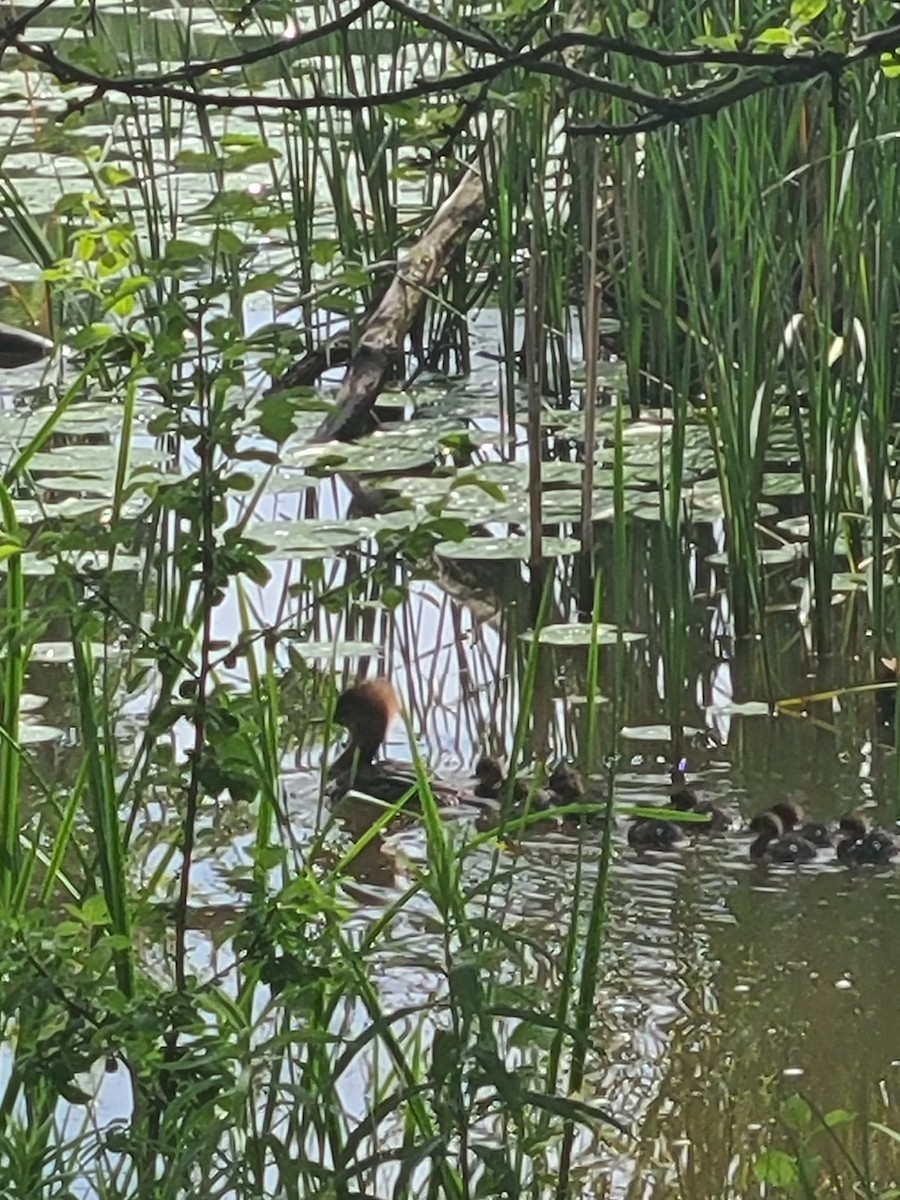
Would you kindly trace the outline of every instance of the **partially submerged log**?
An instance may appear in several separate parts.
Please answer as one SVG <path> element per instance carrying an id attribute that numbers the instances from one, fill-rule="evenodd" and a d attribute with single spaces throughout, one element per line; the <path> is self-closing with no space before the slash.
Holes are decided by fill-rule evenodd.
<path id="1" fill-rule="evenodd" d="M 54 348 L 54 343 L 36 332 L 21 329 L 0 323 L 0 369 L 14 369 L 35 363 L 51 354 Z"/>
<path id="2" fill-rule="evenodd" d="M 367 432 L 373 427 L 372 408 L 392 372 L 392 365 L 402 353 L 404 342 L 435 285 L 484 216 L 486 205 L 487 181 L 482 170 L 469 165 L 462 180 L 438 210 L 420 239 L 401 263 L 386 292 L 365 323 L 346 375 L 336 398 L 334 411 L 325 418 L 313 436 L 312 441 L 350 440 Z"/>

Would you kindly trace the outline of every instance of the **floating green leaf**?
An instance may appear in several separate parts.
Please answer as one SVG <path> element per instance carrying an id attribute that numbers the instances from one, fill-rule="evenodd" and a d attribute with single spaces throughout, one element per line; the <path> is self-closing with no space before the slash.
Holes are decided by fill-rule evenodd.
<path id="1" fill-rule="evenodd" d="M 574 624 L 550 624 L 540 630 L 537 640 L 542 644 L 564 647 L 589 646 L 595 642 L 600 645 L 614 645 L 619 641 L 620 631 L 615 625 L 602 623 L 594 629 L 590 624 L 572 623 Z M 624 643 L 633 643 L 644 639 L 646 634 L 627 631 L 621 631 L 621 637 Z M 524 639 L 530 641 L 534 638 L 533 630 L 521 635 Z"/>
<path id="2" fill-rule="evenodd" d="M 517 535 L 510 535 L 506 537 L 470 537 L 458 542 L 440 542 L 434 551 L 442 557 L 469 560 L 476 559 L 522 561 L 529 559 L 530 541 L 527 536 Z M 542 553 L 545 558 L 565 557 L 576 553 L 580 547 L 578 541 L 571 538 L 559 538 L 545 537 L 542 544 Z"/>

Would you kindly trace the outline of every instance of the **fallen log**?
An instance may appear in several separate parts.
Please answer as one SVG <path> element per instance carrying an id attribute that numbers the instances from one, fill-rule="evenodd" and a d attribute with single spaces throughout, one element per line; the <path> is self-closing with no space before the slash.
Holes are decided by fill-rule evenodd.
<path id="1" fill-rule="evenodd" d="M 485 170 L 469 165 L 461 181 L 440 207 L 419 240 L 400 264 L 384 295 L 366 321 L 343 382 L 336 397 L 334 410 L 325 418 L 311 439 L 313 443 L 334 440 L 350 440 L 371 430 L 374 425 L 372 409 L 385 384 L 392 375 L 392 368 L 416 319 L 437 282 L 484 216 L 488 183 Z"/>

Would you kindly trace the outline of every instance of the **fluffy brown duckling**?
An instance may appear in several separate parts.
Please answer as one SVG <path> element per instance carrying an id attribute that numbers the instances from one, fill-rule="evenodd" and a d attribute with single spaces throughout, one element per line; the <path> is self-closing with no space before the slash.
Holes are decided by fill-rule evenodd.
<path id="1" fill-rule="evenodd" d="M 413 764 L 386 759 L 376 761 L 376 757 L 386 737 L 391 723 L 401 713 L 400 704 L 390 681 L 381 676 L 355 685 L 344 691 L 338 699 L 334 716 L 335 721 L 347 730 L 349 738 L 346 746 L 329 770 L 332 799 L 340 799 L 352 788 L 387 804 L 393 804 L 417 789 L 418 782 Z M 448 806 L 457 804 L 463 796 L 459 791 L 433 779 L 430 785 L 437 804 Z"/>
<path id="2" fill-rule="evenodd" d="M 630 847 L 639 850 L 670 850 L 684 839 L 683 828 L 674 822 L 661 818 L 638 817 L 631 822 L 628 829 L 627 838 Z"/>
<path id="3" fill-rule="evenodd" d="M 772 809 L 753 818 L 749 826 L 750 831 L 757 835 L 750 847 L 749 854 L 754 861 L 781 864 L 787 864 L 812 861 L 817 856 L 817 850 L 815 845 L 795 831 L 786 829 L 782 818 Z"/>
<path id="4" fill-rule="evenodd" d="M 529 818 L 525 827 L 531 835 L 555 828 L 557 824 L 554 819 L 536 820 L 537 814 L 547 813 L 563 802 L 548 789 L 535 786 L 534 782 L 523 778 L 516 778 L 512 781 L 511 804 L 507 815 L 512 819 Z M 477 761 L 474 770 L 475 781 L 474 796 L 494 803 L 485 805 L 476 826 L 483 831 L 496 827 L 499 822 L 508 777 L 500 760 L 492 755 L 483 755 Z"/>
<path id="5" fill-rule="evenodd" d="M 573 767 L 563 763 L 554 768 L 545 787 L 538 787 L 532 779 L 516 778 L 512 784 L 512 804 L 508 814 L 515 819 L 526 817 L 533 818 L 536 814 L 549 813 L 555 808 L 576 803 L 584 799 L 585 789 L 581 776 Z M 476 762 L 475 771 L 476 785 L 474 789 L 475 795 L 485 799 L 498 801 L 502 800 L 507 777 L 500 761 L 492 756 L 484 755 Z M 556 822 L 552 820 L 541 821 L 529 820 L 527 826 L 530 833 L 543 832 L 555 827 Z"/>
<path id="6" fill-rule="evenodd" d="M 865 818 L 858 814 L 848 813 L 841 818 L 839 824 L 840 839 L 837 845 L 837 858 L 844 863 L 854 865 L 875 865 L 888 863 L 898 851 L 898 846 L 892 837 L 883 830 L 870 828 Z"/>
<path id="7" fill-rule="evenodd" d="M 794 832 L 817 848 L 828 848 L 833 846 L 833 839 L 828 829 L 824 824 L 806 821 L 801 808 L 792 802 L 784 801 L 772 805 L 768 811 L 775 814 L 782 822 L 785 832 Z"/>
<path id="8" fill-rule="evenodd" d="M 709 801 L 699 799 L 694 791 L 687 785 L 686 774 L 687 760 L 682 758 L 670 773 L 671 781 L 669 807 L 679 812 L 693 812 L 708 817 L 705 822 L 692 822 L 689 826 L 690 832 L 703 833 L 719 833 L 730 829 L 731 822 L 727 814 Z"/>
<path id="9" fill-rule="evenodd" d="M 600 784 L 595 782 L 586 783 L 582 775 L 572 764 L 562 761 L 555 766 L 548 779 L 548 788 L 560 806 L 573 805 L 585 805 L 585 812 L 565 814 L 564 821 L 565 828 L 571 832 L 580 827 L 598 828 L 605 826 L 607 809 L 605 788 Z"/>
<path id="10" fill-rule="evenodd" d="M 501 795 L 506 776 L 500 760 L 491 755 L 482 755 L 476 763 L 474 770 L 476 784 L 473 790 L 476 796 L 487 799 L 499 799 Z"/>

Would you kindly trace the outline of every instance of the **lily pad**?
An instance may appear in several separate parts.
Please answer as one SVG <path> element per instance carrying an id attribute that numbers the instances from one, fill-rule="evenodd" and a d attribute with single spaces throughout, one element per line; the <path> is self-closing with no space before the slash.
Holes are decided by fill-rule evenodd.
<path id="1" fill-rule="evenodd" d="M 75 474 L 84 471 L 92 475 L 115 473 L 118 465 L 118 447 L 111 445 L 71 445 L 52 450 L 39 452 L 30 459 L 29 468 L 35 471 L 56 472 L 66 475 Z M 162 465 L 171 462 L 173 456 L 156 448 L 144 446 L 136 447 L 129 448 L 128 461 L 129 467 L 132 471 L 137 467 Z"/>
<path id="2" fill-rule="evenodd" d="M 785 565 L 794 563 L 805 555 L 805 545 L 798 543 L 792 543 L 785 546 L 757 549 L 757 558 L 762 565 Z M 728 552 L 718 552 L 707 556 L 706 561 L 710 565 L 723 568 L 729 566 Z"/>
<path id="3" fill-rule="evenodd" d="M 26 723 L 22 723 L 19 727 L 17 739 L 19 745 L 27 746 L 62 741 L 66 735 L 64 730 L 52 726 Z"/>
<path id="4" fill-rule="evenodd" d="M 39 503 L 31 500 L 18 500 L 14 502 L 17 519 L 24 526 L 36 525 L 48 519 L 75 520 L 82 518 L 93 518 L 100 524 L 108 524 L 112 515 L 112 511 L 109 497 L 92 497 L 70 496 L 60 501 L 46 502 Z M 121 516 L 123 520 L 131 520 L 141 516 L 146 511 L 148 500 L 144 495 L 130 497 L 122 507 Z"/>
<path id="5" fill-rule="evenodd" d="M 253 538 L 272 547 L 269 553 L 275 556 L 286 555 L 293 558 L 330 556 L 352 548 L 365 536 L 365 531 L 360 522 L 299 519 L 291 521 L 261 522 L 252 526 L 251 531 Z"/>
<path id="6" fill-rule="evenodd" d="M 370 642 L 354 641 L 322 642 L 301 642 L 291 643 L 291 649 L 300 657 L 308 661 L 323 661 L 327 662 L 364 657 L 377 657 L 382 653 L 382 647 Z"/>
<path id="7" fill-rule="evenodd" d="M 470 537 L 457 542 L 446 541 L 438 544 L 435 551 L 440 556 L 451 559 L 472 560 L 484 559 L 493 560 L 524 561 L 528 559 L 530 551 L 530 539 L 523 535 L 510 535 L 506 537 Z M 566 538 L 544 537 L 542 545 L 543 558 L 567 557 L 579 551 L 580 544 L 576 539 Z"/>
<path id="8" fill-rule="evenodd" d="M 325 474 L 346 471 L 358 474 L 395 475 L 406 474 L 436 463 L 437 451 L 433 437 L 429 436 L 423 444 L 413 445 L 390 434 L 373 434 L 353 444 L 334 442 L 311 445 L 287 446 L 282 454 L 283 465 L 312 469 Z"/>
<path id="9" fill-rule="evenodd" d="M 119 553 L 114 556 L 111 568 L 107 555 L 95 552 L 86 552 L 75 559 L 67 559 L 67 565 L 83 573 L 91 572 L 138 573 L 144 566 L 143 560 L 137 556 Z M 35 554 L 29 553 L 22 556 L 22 563 L 25 574 L 30 577 L 49 576 L 55 574 L 57 567 L 56 558 L 40 558 Z"/>
<path id="10" fill-rule="evenodd" d="M 672 728 L 666 724 L 649 724 L 633 727 L 623 727 L 621 731 L 622 736 L 631 740 L 659 742 L 671 742 L 673 734 Z M 694 727 L 685 726 L 681 732 L 686 738 L 703 737 L 704 731 Z"/>
<path id="11" fill-rule="evenodd" d="M 572 624 L 550 624 L 541 629 L 537 637 L 538 643 L 564 647 L 587 646 L 593 644 L 595 636 L 597 645 L 617 644 L 620 634 L 618 627 L 605 623 L 600 623 L 596 628 L 596 633 L 590 624 L 570 623 Z M 644 639 L 646 634 L 627 631 L 621 631 L 622 640 L 626 643 L 633 643 Z M 532 630 L 521 635 L 524 640 L 532 641 L 535 637 Z"/>
<path id="12" fill-rule="evenodd" d="M 751 701 L 743 702 L 730 701 L 708 706 L 705 711 L 710 715 L 759 716 L 767 716 L 771 715 L 770 705 L 762 701 Z"/>
<path id="13" fill-rule="evenodd" d="M 490 483 L 502 486 L 518 487 L 525 491 L 528 485 L 529 470 L 527 461 L 487 463 L 479 466 L 474 472 L 481 478 Z M 542 462 L 541 476 L 543 485 L 551 484 L 557 487 L 580 488 L 582 478 L 582 464 L 577 462 L 557 461 Z"/>
<path id="14" fill-rule="evenodd" d="M 280 494 L 291 494 L 301 492 L 311 488 L 317 488 L 322 481 L 315 476 L 310 475 L 296 468 L 278 466 L 273 469 L 267 481 L 264 489 L 265 493 Z"/>
<path id="15" fill-rule="evenodd" d="M 71 642 L 41 642 L 34 645 L 31 650 L 30 657 L 30 664 L 50 665 L 71 664 L 74 657 L 73 648 Z M 115 644 L 91 643 L 91 653 L 95 662 L 121 658 L 123 653 L 123 648 Z"/>

